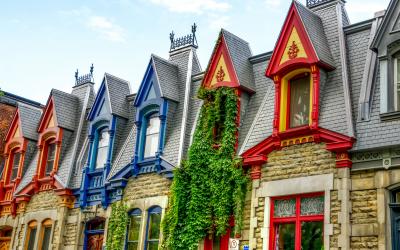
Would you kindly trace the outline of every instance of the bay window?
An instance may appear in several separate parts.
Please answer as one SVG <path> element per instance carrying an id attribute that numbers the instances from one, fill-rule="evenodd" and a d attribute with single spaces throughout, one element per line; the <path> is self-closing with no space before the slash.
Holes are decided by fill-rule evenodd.
<path id="1" fill-rule="evenodd" d="M 109 139 L 110 139 L 108 130 L 107 129 L 103 129 L 98 132 L 97 152 L 96 159 L 96 168 L 103 168 L 107 160 L 108 149 L 109 145 Z"/>
<path id="2" fill-rule="evenodd" d="M 310 110 L 310 76 L 307 72 L 297 76 L 293 78 L 289 81 L 288 92 L 288 102 L 289 100 L 288 109 L 288 117 L 289 127 L 292 128 L 309 124 Z"/>
<path id="3" fill-rule="evenodd" d="M 159 142 L 160 124 L 160 120 L 157 114 L 152 114 L 154 115 L 149 116 L 146 121 L 145 135 L 144 146 L 144 151 L 143 156 L 144 158 L 151 157 L 155 156 L 158 149 Z"/>
<path id="4" fill-rule="evenodd" d="M 271 249 L 288 250 L 308 250 L 323 249 L 323 240 L 324 198 L 322 194 L 307 194 L 294 196 L 273 198 L 271 205 L 271 234 Z"/>
<path id="5" fill-rule="evenodd" d="M 127 245 L 126 249 L 129 250 L 138 250 L 139 248 L 139 240 L 141 228 L 142 214 L 141 210 L 139 209 L 134 209 L 129 213 L 130 217 L 128 227 L 127 241 L 126 245 Z"/>

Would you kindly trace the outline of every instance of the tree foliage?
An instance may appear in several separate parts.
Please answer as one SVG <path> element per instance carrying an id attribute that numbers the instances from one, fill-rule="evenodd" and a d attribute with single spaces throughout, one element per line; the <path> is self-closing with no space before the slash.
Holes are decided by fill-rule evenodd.
<path id="1" fill-rule="evenodd" d="M 193 250 L 198 248 L 198 243 L 208 235 L 214 235 L 218 237 L 225 234 L 230 224 L 230 220 L 234 215 L 235 223 L 234 233 L 240 233 L 242 225 L 243 210 L 246 188 L 248 177 L 243 173 L 241 161 L 236 155 L 238 102 L 238 98 L 233 88 L 222 87 L 217 89 L 208 90 L 201 88 L 198 97 L 204 100 L 192 145 L 190 146 L 187 160 L 182 162 L 180 168 L 175 169 L 168 210 L 162 224 L 162 228 L 164 237 L 163 248 L 178 250 Z"/>

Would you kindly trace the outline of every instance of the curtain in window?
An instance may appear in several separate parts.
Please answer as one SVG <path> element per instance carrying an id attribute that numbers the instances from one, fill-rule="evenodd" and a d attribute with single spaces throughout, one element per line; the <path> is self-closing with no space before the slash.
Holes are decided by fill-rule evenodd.
<path id="1" fill-rule="evenodd" d="M 54 163 L 56 147 L 55 143 L 50 143 L 52 144 L 48 144 L 47 153 L 46 170 L 45 174 L 48 175 L 50 174 L 53 169 L 54 165 Z"/>
<path id="2" fill-rule="evenodd" d="M 107 130 L 105 129 L 104 129 L 99 132 L 98 145 L 97 150 L 96 167 L 97 168 L 103 168 L 106 162 L 107 158 L 109 143 L 109 134 Z"/>
<path id="3" fill-rule="evenodd" d="M 20 159 L 20 153 L 14 153 L 13 155 L 12 170 L 11 179 L 9 180 L 13 180 L 17 178 L 18 171 L 19 167 Z"/>
<path id="4" fill-rule="evenodd" d="M 154 115 L 149 117 L 147 121 L 146 134 L 144 149 L 144 158 L 148 157 L 155 156 L 156 153 L 158 149 L 159 136 L 160 126 L 160 119 L 156 116 Z"/>
<path id="5" fill-rule="evenodd" d="M 309 124 L 310 106 L 310 80 L 309 76 L 300 78 L 294 79 L 290 81 L 290 127 L 296 127 Z"/>

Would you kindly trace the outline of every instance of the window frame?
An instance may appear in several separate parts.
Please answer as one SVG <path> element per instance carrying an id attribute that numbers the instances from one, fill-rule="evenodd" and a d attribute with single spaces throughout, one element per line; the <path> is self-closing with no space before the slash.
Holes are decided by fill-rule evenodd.
<path id="1" fill-rule="evenodd" d="M 13 149 L 11 152 L 9 162 L 10 169 L 8 175 L 9 175 L 8 180 L 8 184 L 10 184 L 18 178 L 18 174 L 21 163 L 21 160 L 22 154 L 18 148 L 17 149 Z M 16 175 L 17 176 L 13 177 L 13 172 L 15 168 L 15 155 L 19 154 L 19 158 Z"/>
<path id="2" fill-rule="evenodd" d="M 392 95 L 393 101 L 393 111 L 396 112 L 400 112 L 400 102 L 399 98 L 400 88 L 400 79 L 398 79 L 398 73 L 400 60 L 400 51 L 398 51 L 392 55 L 392 69 L 393 67 L 392 76 L 393 78 L 392 85 L 389 89 L 389 95 Z M 393 93 L 390 93 L 390 90 L 393 89 Z"/>
<path id="3" fill-rule="evenodd" d="M 151 242 L 158 242 L 158 246 L 160 246 L 161 236 L 161 230 L 162 212 L 162 208 L 159 206 L 151 206 L 147 211 L 146 227 L 145 228 L 146 230 L 144 242 L 144 250 L 147 250 L 148 248 L 148 243 Z M 158 228 L 159 232 L 159 238 L 157 239 L 149 239 L 149 232 L 151 228 L 149 227 L 151 226 L 150 223 L 151 215 L 154 214 L 159 214 L 160 216 L 160 227 Z"/>
<path id="4" fill-rule="evenodd" d="M 50 236 L 48 244 L 49 244 L 47 249 L 50 249 L 51 245 L 51 240 L 53 232 L 53 224 L 51 219 L 45 219 L 41 224 L 40 232 L 39 237 L 38 249 L 43 249 L 43 245 L 44 235 L 46 229 L 50 228 Z"/>
<path id="5" fill-rule="evenodd" d="M 301 222 L 323 222 L 323 230 L 324 230 L 324 220 L 325 210 L 321 214 L 315 215 L 301 215 L 301 208 L 300 206 L 302 198 L 321 197 L 325 198 L 324 199 L 324 205 L 326 197 L 324 192 L 318 192 L 316 193 L 301 194 L 291 195 L 285 196 L 271 197 L 270 210 L 270 216 L 269 214 L 270 222 L 270 234 L 269 232 L 270 241 L 269 245 L 270 249 L 276 249 L 275 241 L 275 237 L 276 233 L 275 228 L 276 225 L 283 224 L 294 223 L 295 227 L 295 243 L 294 250 L 301 250 Z M 276 200 L 287 200 L 289 199 L 295 199 L 295 216 L 285 217 L 280 217 L 278 218 L 274 217 L 274 205 Z M 325 232 L 323 231 L 322 239 L 322 244 L 324 244 L 324 236 Z"/>
<path id="6" fill-rule="evenodd" d="M 36 244 L 35 244 L 36 242 L 38 226 L 38 222 L 36 220 L 32 220 L 34 221 L 30 221 L 27 225 L 27 228 L 24 250 L 35 249 Z M 32 243 L 33 245 L 31 248 L 29 244 L 31 238 L 32 230 L 35 230 L 34 238 Z"/>
<path id="7" fill-rule="evenodd" d="M 140 244 L 139 246 L 141 239 L 141 234 L 143 227 L 143 223 L 142 218 L 143 220 L 143 214 L 142 210 L 138 208 L 134 208 L 128 213 L 129 221 L 127 226 L 127 230 L 124 249 L 128 249 L 128 244 L 131 243 L 137 243 L 138 245 L 138 250 L 140 246 Z M 136 241 L 130 241 L 129 238 L 131 222 L 131 217 L 133 217 L 134 216 L 140 216 L 140 220 L 138 240 Z"/>
<path id="8" fill-rule="evenodd" d="M 152 112 L 144 116 L 144 122 L 142 131 L 141 150 L 141 158 L 142 160 L 146 159 L 150 159 L 156 157 L 158 152 L 159 152 L 160 139 L 161 131 L 161 120 L 159 115 L 158 112 Z M 157 133 L 157 149 L 154 155 L 146 155 L 146 145 L 147 137 L 150 135 L 156 135 Z M 158 132 L 156 133 L 149 133 L 149 135 L 147 131 L 148 125 L 151 119 L 158 119 Z"/>

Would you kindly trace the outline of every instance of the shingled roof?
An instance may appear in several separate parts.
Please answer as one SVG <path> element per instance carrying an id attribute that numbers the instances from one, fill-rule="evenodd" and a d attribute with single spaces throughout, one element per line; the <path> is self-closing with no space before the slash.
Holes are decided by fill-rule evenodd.
<path id="1" fill-rule="evenodd" d="M 59 127 L 67 129 L 72 131 L 76 129 L 77 123 L 77 111 L 79 104 L 79 100 L 76 96 L 56 89 L 52 89 L 50 96 L 54 101 L 54 106 L 56 118 Z"/>
<path id="2" fill-rule="evenodd" d="M 129 113 L 126 100 L 127 95 L 131 94 L 130 83 L 127 81 L 115 76 L 105 72 L 104 79 L 106 87 L 106 91 L 108 91 L 108 93 L 111 109 L 111 113 L 120 116 L 124 118 L 128 118 L 128 113 Z"/>
<path id="3" fill-rule="evenodd" d="M 28 105 L 22 103 L 18 103 L 18 111 L 20 116 L 19 117 L 21 123 L 21 127 L 22 133 L 25 138 L 37 141 L 38 139 L 38 135 L 37 128 L 42 114 L 42 110 L 38 108 Z"/>
<path id="4" fill-rule="evenodd" d="M 293 1 L 293 2 L 306 30 L 307 33 L 313 46 L 317 56 L 320 61 L 328 65 L 334 66 L 335 64 L 330 49 L 328 41 L 326 36 L 325 31 L 321 18 L 309 9 L 300 3 L 296 0 Z"/>
<path id="5" fill-rule="evenodd" d="M 156 77 L 160 87 L 161 96 L 166 98 L 177 102 L 180 100 L 179 91 L 180 90 L 178 82 L 178 69 L 177 65 L 173 64 L 173 63 L 153 54 L 151 56 L 152 63 L 155 71 Z"/>

